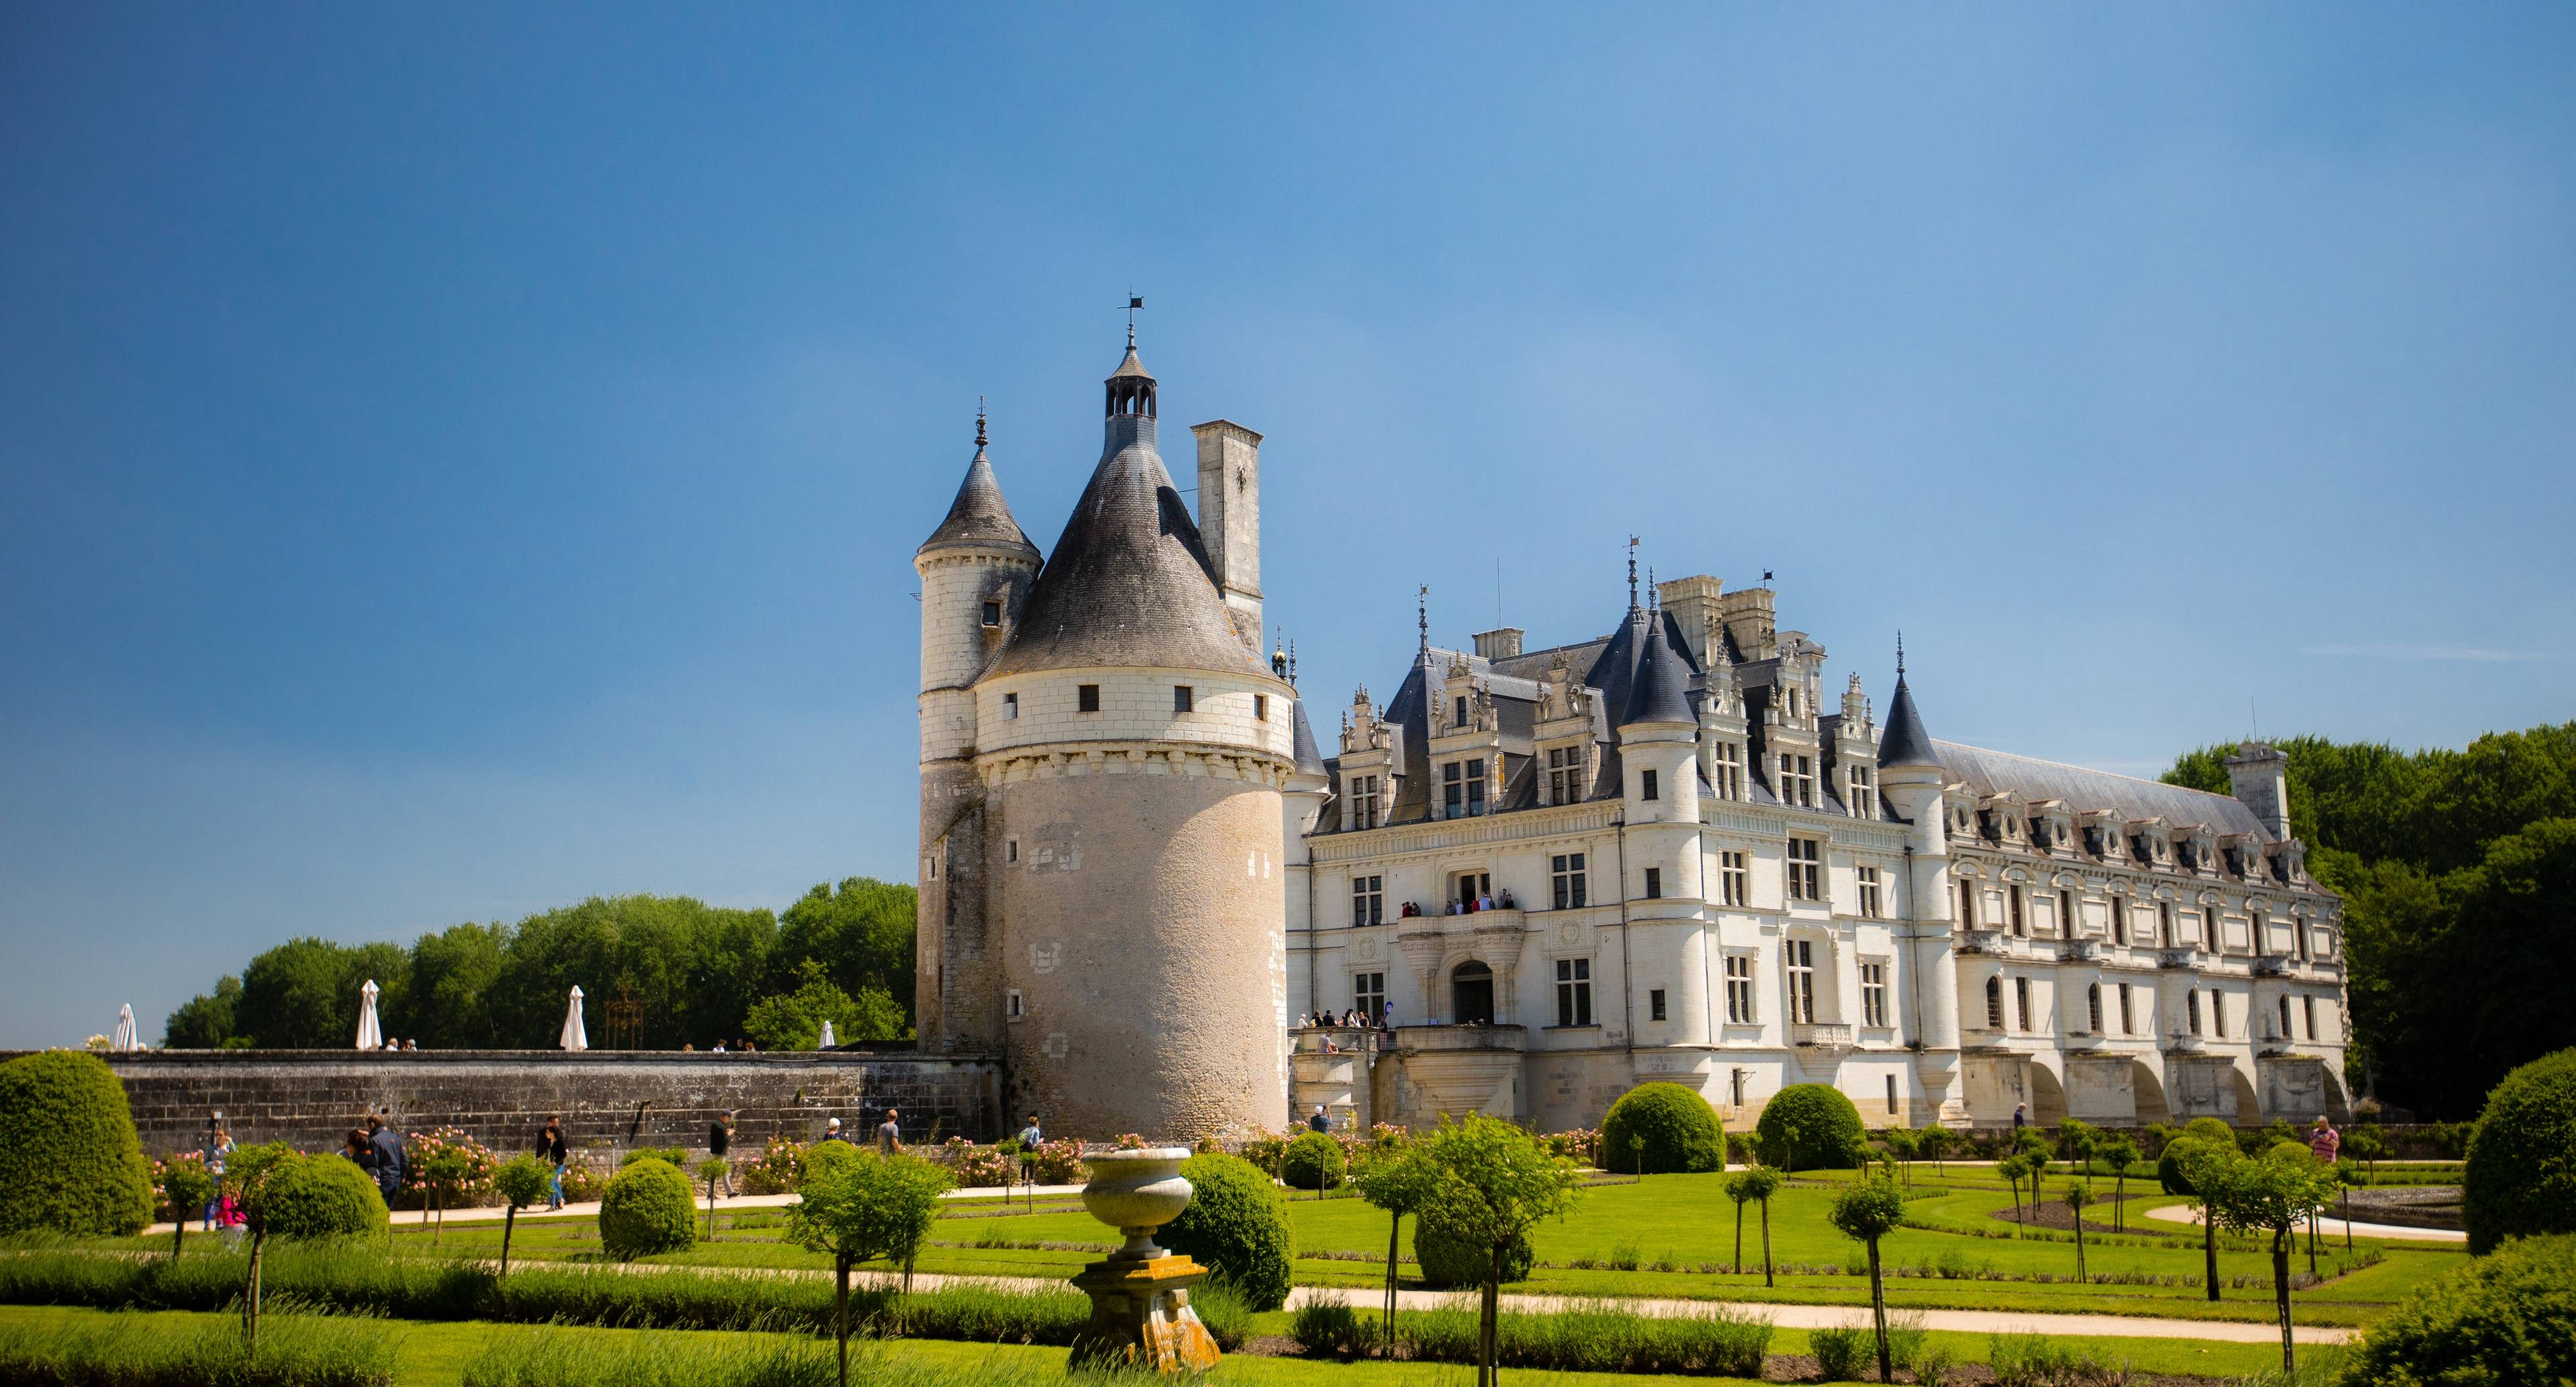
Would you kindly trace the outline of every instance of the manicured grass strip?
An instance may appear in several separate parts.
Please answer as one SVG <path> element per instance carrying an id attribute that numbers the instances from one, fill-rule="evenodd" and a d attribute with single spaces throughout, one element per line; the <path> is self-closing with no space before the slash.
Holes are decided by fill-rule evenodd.
<path id="1" fill-rule="evenodd" d="M 271 1312 L 261 1317 L 255 1355 L 236 1317 L 192 1316 L 180 1319 L 125 1315 L 0 1319 L 0 1381 L 22 1387 L 192 1387 L 215 1382 L 232 1387 L 392 1387 L 394 1334 L 380 1323 L 336 1317 Z"/>

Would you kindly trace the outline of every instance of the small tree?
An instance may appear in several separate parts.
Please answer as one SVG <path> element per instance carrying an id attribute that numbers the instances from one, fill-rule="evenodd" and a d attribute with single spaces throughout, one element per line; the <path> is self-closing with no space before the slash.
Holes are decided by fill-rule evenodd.
<path id="1" fill-rule="evenodd" d="M 1937 1173 L 1943 1171 L 1942 1156 L 1953 1145 L 1956 1135 L 1950 1129 L 1935 1124 L 1919 1130 L 1914 1138 L 1920 1152 L 1934 1160 Z"/>
<path id="2" fill-rule="evenodd" d="M 2007 1180 L 2011 1193 L 2013 1214 L 2014 1236 L 2019 1238 L 2022 1212 L 2020 1181 L 2029 1169 L 2026 1159 L 2021 1156 L 2011 1156 L 1998 1160 L 1995 1164 L 1996 1173 Z"/>
<path id="3" fill-rule="evenodd" d="M 450 1196 L 472 1176 L 475 1165 L 471 1154 L 459 1141 L 416 1142 L 410 1169 L 429 1193 L 433 1214 L 433 1247 L 443 1231 L 443 1209 Z"/>
<path id="4" fill-rule="evenodd" d="M 1900 1225 L 1903 1212 L 1903 1195 L 1894 1182 L 1879 1174 L 1867 1175 L 1837 1196 L 1829 1216 L 1836 1229 L 1866 1245 L 1870 1277 L 1873 1320 L 1881 1382 L 1892 1381 L 1892 1365 L 1880 1257 L 1880 1238 Z"/>
<path id="5" fill-rule="evenodd" d="M 2166 1192 L 2191 1197 L 2200 1211 L 2203 1231 L 2205 1299 L 2214 1303 L 2220 1299 L 2215 1240 L 2216 1221 L 2210 1216 L 2192 1171 L 2195 1163 L 2210 1159 L 2210 1152 L 2234 1153 L 2233 1139 L 2212 1140 L 2195 1135 L 2184 1135 L 2168 1141 L 2159 1159 L 2160 1180 Z"/>
<path id="6" fill-rule="evenodd" d="M 2232 1229 L 2270 1234 L 2275 1300 L 2282 1337 L 2285 1375 L 2295 1370 L 2291 1317 L 2289 1256 L 2299 1226 L 2332 1196 L 2332 1175 L 2303 1148 L 2291 1142 L 2258 1158 L 2246 1158 L 2232 1151 L 2203 1154 L 2190 1171 L 2211 1220 L 2225 1223 Z"/>
<path id="7" fill-rule="evenodd" d="M 521 1209 L 549 1196 L 551 1187 L 551 1172 L 548 1166 L 531 1154 L 521 1153 L 500 1164 L 494 1171 L 494 1188 L 505 1204 L 504 1234 L 500 1260 L 500 1275 L 506 1279 L 516 1213 Z"/>
<path id="8" fill-rule="evenodd" d="M 906 1269 L 906 1289 L 909 1293 L 909 1268 L 937 1216 L 940 1194 L 952 1184 L 944 1169 L 916 1157 L 853 1151 L 847 1158 L 809 1159 L 796 1204 L 789 1206 L 787 1228 L 790 1238 L 809 1250 L 831 1254 L 836 1280 L 835 1323 L 840 1384 L 848 1387 L 849 1273 L 857 1263 L 880 1257 L 899 1263 Z"/>
<path id="9" fill-rule="evenodd" d="M 2083 1209 L 2092 1202 L 2089 1188 L 2083 1181 L 2070 1180 L 2062 1198 L 2070 1211 L 2075 1241 L 2076 1271 L 2079 1283 L 2088 1282 L 2083 1236 Z"/>
<path id="10" fill-rule="evenodd" d="M 2086 1174 L 2091 1174 L 2091 1163 L 2104 1137 L 2100 1129 L 2086 1122 L 2068 1116 L 2058 1123 L 2057 1154 Z"/>
<path id="11" fill-rule="evenodd" d="M 200 1160 L 188 1159 L 173 1159 L 165 1171 L 163 1182 L 164 1194 L 172 1209 L 174 1228 L 173 1261 L 177 1260 L 182 1250 L 186 1228 L 193 1217 L 199 1216 L 216 1194 L 216 1182 Z"/>
<path id="12" fill-rule="evenodd" d="M 2029 1181 L 2031 1211 L 2034 1218 L 2042 1199 L 2042 1178 L 2046 1170 L 2053 1162 L 2043 1140 L 2030 1146 L 2023 1154 L 2024 1167 Z"/>
<path id="13" fill-rule="evenodd" d="M 2340 1151 L 2364 1163 L 2368 1180 L 2375 1181 L 2375 1163 L 2386 1155 L 2389 1146 L 2384 1133 L 2374 1124 L 2357 1124 L 2343 1136 Z"/>
<path id="14" fill-rule="evenodd" d="M 1891 1164 L 1896 1165 L 1903 1183 L 1910 1187 L 1910 1170 L 1919 1153 L 1918 1135 L 1912 1130 L 1900 1127 L 1889 1127 L 1878 1132 L 1877 1137 L 1887 1148 Z"/>
<path id="15" fill-rule="evenodd" d="M 725 1157 L 711 1157 L 697 1165 L 696 1174 L 706 1188 L 708 1208 L 707 1238 L 711 1243 L 715 1238 L 716 1221 L 716 1185 L 729 1174 L 730 1164 Z"/>
<path id="16" fill-rule="evenodd" d="M 261 1296 L 261 1276 L 264 1246 L 269 1235 L 273 1210 L 270 1195 L 280 1171 L 288 1164 L 305 1159 L 283 1143 L 236 1146 L 227 1163 L 225 1184 L 233 1193 L 251 1243 L 242 1302 L 246 1351 L 255 1359 Z"/>
<path id="17" fill-rule="evenodd" d="M 1481 1302 L 1477 1387 L 1492 1387 L 1495 1382 L 1499 1284 L 1505 1253 L 1542 1219 L 1565 1214 L 1580 1194 L 1580 1177 L 1572 1160 L 1551 1155 L 1537 1138 L 1510 1123 L 1473 1113 L 1460 1123 L 1445 1123 L 1421 1142 L 1440 1174 L 1430 1207 L 1444 1225 L 1488 1247 L 1488 1267 Z"/>
<path id="18" fill-rule="evenodd" d="M 1749 1169 L 1729 1174 L 1723 1181 L 1722 1189 L 1735 1205 L 1735 1225 L 1733 1274 L 1742 1274 L 1743 1225 L 1745 1212 L 1744 1206 L 1755 1198 L 1753 1172 Z"/>
<path id="19" fill-rule="evenodd" d="M 2124 1183 L 2127 1169 L 2140 1159 L 2140 1152 L 2134 1140 L 2124 1135 L 2112 1135 L 2102 1139 L 2096 1148 L 2096 1154 L 2112 1167 L 2115 1183 L 2114 1206 L 2114 1231 L 2124 1231 Z"/>
<path id="20" fill-rule="evenodd" d="M 1776 1168 L 1757 1164 L 1730 1178 L 1728 1184 L 1729 1197 L 1735 1197 L 1735 1182 L 1741 1180 L 1745 1193 L 1742 1197 L 1759 1203 L 1765 1282 L 1767 1288 L 1775 1284 L 1768 1215 L 1768 1201 L 1785 1182 L 1785 1174 Z M 1739 1230 L 1737 1263 L 1740 1273 L 1740 1246 L 1741 1202 L 1739 1198 L 1738 1219 Z"/>
<path id="21" fill-rule="evenodd" d="M 1365 1202 L 1390 1214 L 1390 1239 L 1384 1293 L 1387 1354 L 1393 1356 L 1395 1345 L 1401 1222 L 1407 1214 L 1419 1214 L 1437 1194 L 1441 1173 L 1421 1145 L 1407 1141 L 1397 1141 L 1367 1148 L 1350 1182 Z"/>

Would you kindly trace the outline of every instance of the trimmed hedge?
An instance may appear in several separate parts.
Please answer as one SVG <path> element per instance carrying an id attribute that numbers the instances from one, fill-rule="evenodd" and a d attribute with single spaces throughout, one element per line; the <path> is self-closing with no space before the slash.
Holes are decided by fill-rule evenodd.
<path id="1" fill-rule="evenodd" d="M 2489 1095 L 2469 1140 L 2463 1178 L 2464 1217 L 2472 1254 L 2491 1252 L 2509 1237 L 2576 1232 L 2576 1049 L 2567 1049 L 2537 1059 L 2510 1072 Z"/>
<path id="2" fill-rule="evenodd" d="M 1300 1189 L 1325 1190 L 1336 1188 L 1342 1183 L 1347 1170 L 1347 1159 L 1339 1143 L 1325 1133 L 1309 1131 L 1294 1139 L 1286 1147 L 1281 1160 L 1282 1178 L 1289 1186 Z"/>
<path id="3" fill-rule="evenodd" d="M 341 1155 L 280 1157 L 260 1191 L 269 1235 L 292 1240 L 354 1237 L 386 1230 L 390 1216 L 377 1185 L 363 1169 Z"/>
<path id="4" fill-rule="evenodd" d="M 2342 1381 L 2348 1387 L 2417 1387 L 2424 1384 L 2485 1384 L 2560 1383 L 2576 1380 L 2576 1235 L 2510 1240 L 2497 1251 L 2410 1293 L 2394 1312 L 2371 1327 L 2347 1361 Z"/>
<path id="5" fill-rule="evenodd" d="M 1232 1286 L 1252 1310 L 1265 1313 L 1284 1306 L 1293 1268 L 1294 1234 L 1285 1197 L 1267 1174 L 1243 1159 L 1223 1154 L 1202 1154 L 1185 1159 L 1179 1171 L 1193 1186 L 1194 1194 L 1180 1216 L 1157 1232 L 1158 1243 L 1192 1257 Z"/>
<path id="6" fill-rule="evenodd" d="M 1785 1087 L 1766 1104 L 1755 1129 L 1763 1163 L 1789 1170 L 1852 1167 L 1866 1131 L 1853 1102 L 1833 1086 L 1813 1083 Z M 1787 1137 L 1791 1127 L 1797 1129 L 1794 1149 Z"/>
<path id="7" fill-rule="evenodd" d="M 1706 1172 L 1721 1169 L 1725 1162 L 1725 1135 L 1722 1122 L 1712 1106 L 1696 1091 L 1673 1082 L 1650 1082 L 1632 1089 L 1612 1105 L 1601 1127 L 1600 1162 L 1605 1170 L 1639 1173 Z"/>
<path id="8" fill-rule="evenodd" d="M 629 1261 L 638 1257 L 687 1249 L 697 1240 L 694 1192 L 687 1176 L 666 1161 L 650 1158 L 628 1163 L 610 1183 L 600 1206 L 598 1221 L 603 1250 L 618 1261 Z"/>
<path id="9" fill-rule="evenodd" d="M 1421 1277 L 1429 1285 L 1442 1288 L 1480 1287 L 1491 1269 L 1491 1245 L 1463 1237 L 1429 1213 L 1416 1218 L 1414 1232 L 1415 1255 Z M 1526 1280 L 1535 1264 L 1534 1250 L 1525 1234 L 1505 1249 L 1499 1284 L 1512 1284 Z"/>
<path id="10" fill-rule="evenodd" d="M 0 1065 L 0 1235 L 46 1230 L 72 1235 L 128 1236 L 139 1232 L 153 1220 L 152 1182 L 120 1080 L 103 1060 L 84 1052 L 57 1050 L 24 1056 Z"/>

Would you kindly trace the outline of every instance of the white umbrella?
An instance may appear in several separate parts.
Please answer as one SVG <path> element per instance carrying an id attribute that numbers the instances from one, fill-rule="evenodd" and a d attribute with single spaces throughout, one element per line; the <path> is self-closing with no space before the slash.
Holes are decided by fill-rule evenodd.
<path id="1" fill-rule="evenodd" d="M 837 1044 L 832 1023 L 828 1018 L 822 1022 L 818 1044 L 818 1049 L 831 1049 Z"/>
<path id="2" fill-rule="evenodd" d="M 355 1049 L 363 1051 L 377 1051 L 384 1047 L 377 1010 L 377 999 L 380 994 L 379 985 L 370 979 L 363 984 L 361 991 L 361 1007 L 355 1038 Z"/>
<path id="3" fill-rule="evenodd" d="M 121 1006 L 120 1015 L 111 1037 L 110 1050 L 122 1052 L 144 1049 L 138 1038 L 136 1021 L 131 1004 Z"/>
<path id="4" fill-rule="evenodd" d="M 577 985 L 570 990 L 569 1007 L 559 1041 L 560 1048 L 569 1051 L 585 1051 L 588 1047 L 583 1019 L 582 1006 L 583 992 Z"/>

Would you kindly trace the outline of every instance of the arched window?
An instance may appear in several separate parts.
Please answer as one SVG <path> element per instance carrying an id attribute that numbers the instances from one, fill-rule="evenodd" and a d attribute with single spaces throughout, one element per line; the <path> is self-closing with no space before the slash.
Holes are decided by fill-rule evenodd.
<path id="1" fill-rule="evenodd" d="M 2101 988 L 2098 982 L 2088 985 L 2088 1007 L 2090 1026 L 2090 1032 L 2100 1035 L 2103 1031 L 2102 998 Z"/>
<path id="2" fill-rule="evenodd" d="M 1988 978 L 1986 985 L 1986 1000 L 1988 1029 L 1999 1032 L 2005 1029 L 2004 999 L 2001 978 L 1997 976 Z"/>

